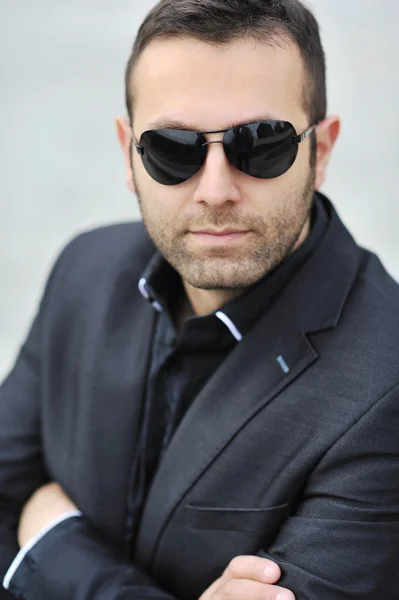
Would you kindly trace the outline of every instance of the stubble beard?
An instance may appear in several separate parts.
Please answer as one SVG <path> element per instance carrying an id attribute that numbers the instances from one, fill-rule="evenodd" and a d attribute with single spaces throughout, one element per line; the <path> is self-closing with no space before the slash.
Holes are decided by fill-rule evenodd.
<path id="1" fill-rule="evenodd" d="M 279 209 L 266 221 L 263 217 L 246 215 L 236 209 L 216 210 L 209 207 L 194 218 L 183 219 L 177 223 L 166 212 L 160 217 L 151 213 L 150 202 L 145 201 L 135 181 L 138 199 L 144 224 L 152 240 L 161 253 L 187 283 L 196 288 L 207 290 L 243 290 L 254 284 L 277 267 L 286 258 L 292 253 L 310 217 L 315 180 L 315 169 L 311 167 L 306 180 L 299 195 L 298 188 L 286 194 Z M 253 231 L 243 246 L 218 246 L 193 250 L 188 247 L 187 231 L 193 228 L 197 230 L 209 228 L 221 229 L 227 227 L 239 228 Z"/>

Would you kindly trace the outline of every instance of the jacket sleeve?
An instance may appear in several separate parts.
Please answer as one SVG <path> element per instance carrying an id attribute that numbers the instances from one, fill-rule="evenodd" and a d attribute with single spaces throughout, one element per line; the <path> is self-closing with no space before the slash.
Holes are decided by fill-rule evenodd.
<path id="1" fill-rule="evenodd" d="M 293 591 L 297 600 L 375 600 L 379 598 L 386 600 L 399 600 L 399 386 L 397 385 L 369 410 L 328 452 L 314 470 L 304 492 L 304 499 L 297 512 L 285 522 L 274 544 L 267 549 L 266 556 L 278 563 L 282 568 L 283 576 L 279 584 Z"/>
<path id="2" fill-rule="evenodd" d="M 49 532 L 60 523 L 65 520 L 77 516 L 82 516 L 81 511 L 75 510 L 63 514 L 41 530 L 38 534 L 21 548 L 7 572 L 3 581 L 3 587 L 8 591 L 13 576 L 30 550 Z"/>
<path id="3" fill-rule="evenodd" d="M 175 600 L 172 596 L 162 589 L 142 570 L 127 560 L 109 541 L 102 537 L 84 517 L 71 517 L 56 526 L 38 541 L 19 566 L 10 583 L 10 590 L 16 597 L 25 600 L 110 600 Z"/>
<path id="4" fill-rule="evenodd" d="M 27 600 L 54 600 L 64 598 L 68 600 L 84 600 L 102 598 L 109 600 L 116 598 L 161 598 L 167 600 L 171 597 L 156 585 L 152 580 L 119 555 L 108 541 L 100 539 L 92 527 L 83 518 L 72 518 L 58 525 L 48 533 L 27 553 L 12 578 L 8 592 L 1 584 L 9 568 L 20 550 L 17 538 L 19 520 L 24 504 L 37 489 L 49 481 L 41 445 L 41 331 L 46 319 L 47 306 L 56 282 L 61 262 L 65 264 L 65 250 L 51 272 L 37 315 L 12 370 L 0 387 L 0 600 L 10 600 L 15 597 Z"/>
<path id="5" fill-rule="evenodd" d="M 22 348 L 12 371 L 0 387 L 0 580 L 2 581 L 6 572 L 19 550 L 17 538 L 17 528 L 21 512 L 24 504 L 36 489 L 48 481 L 42 454 L 40 435 L 40 333 L 45 301 L 34 321 L 26 341 Z M 13 597 L 0 586 L 0 600 L 7 600 Z"/>

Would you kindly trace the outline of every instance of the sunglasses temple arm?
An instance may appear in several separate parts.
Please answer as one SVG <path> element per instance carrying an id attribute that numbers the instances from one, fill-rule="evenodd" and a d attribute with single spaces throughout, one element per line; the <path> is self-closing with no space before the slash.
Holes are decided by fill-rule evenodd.
<path id="1" fill-rule="evenodd" d="M 315 125 L 310 126 L 305 132 L 299 135 L 294 136 L 293 140 L 294 144 L 299 144 L 303 141 L 308 137 L 309 137 L 314 130 L 315 129 Z"/>

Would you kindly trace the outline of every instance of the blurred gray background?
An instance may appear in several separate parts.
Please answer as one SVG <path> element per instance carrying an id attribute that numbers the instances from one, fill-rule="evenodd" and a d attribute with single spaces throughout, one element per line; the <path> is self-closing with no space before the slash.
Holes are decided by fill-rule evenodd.
<path id="1" fill-rule="evenodd" d="M 123 164 L 114 130 L 113 116 L 125 113 L 123 79 L 125 66 L 136 31 L 144 15 L 156 2 L 150 0 L 0 0 L 1 79 L 0 114 L 1 215 L 0 232 L 0 380 L 10 366 L 33 315 L 50 267 L 62 246 L 78 232 L 101 224 L 139 218 L 136 200 L 125 190 Z M 343 119 L 343 131 L 331 165 L 325 191 L 335 203 L 342 217 L 361 244 L 377 252 L 393 276 L 399 280 L 399 207 L 397 196 L 399 125 L 398 113 L 399 99 L 398 67 L 399 55 L 399 2 L 393 0 L 310 0 L 309 4 L 319 18 L 328 62 L 329 100 L 330 113 L 338 113 Z"/>

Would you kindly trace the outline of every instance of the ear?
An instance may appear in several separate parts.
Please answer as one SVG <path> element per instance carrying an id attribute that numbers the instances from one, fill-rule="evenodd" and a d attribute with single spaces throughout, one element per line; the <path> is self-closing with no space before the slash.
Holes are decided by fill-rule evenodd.
<path id="1" fill-rule="evenodd" d="M 327 118 L 316 127 L 317 147 L 317 159 L 316 174 L 315 189 L 319 191 L 325 180 L 326 172 L 329 160 L 331 156 L 333 148 L 340 132 L 341 124 L 339 117 L 335 116 L 332 116 Z"/>
<path id="2" fill-rule="evenodd" d="M 124 156 L 124 160 L 126 177 L 126 184 L 128 188 L 132 193 L 136 192 L 133 175 L 132 166 L 131 149 L 132 135 L 132 130 L 128 119 L 120 116 L 115 119 L 115 123 L 117 135 Z"/>

